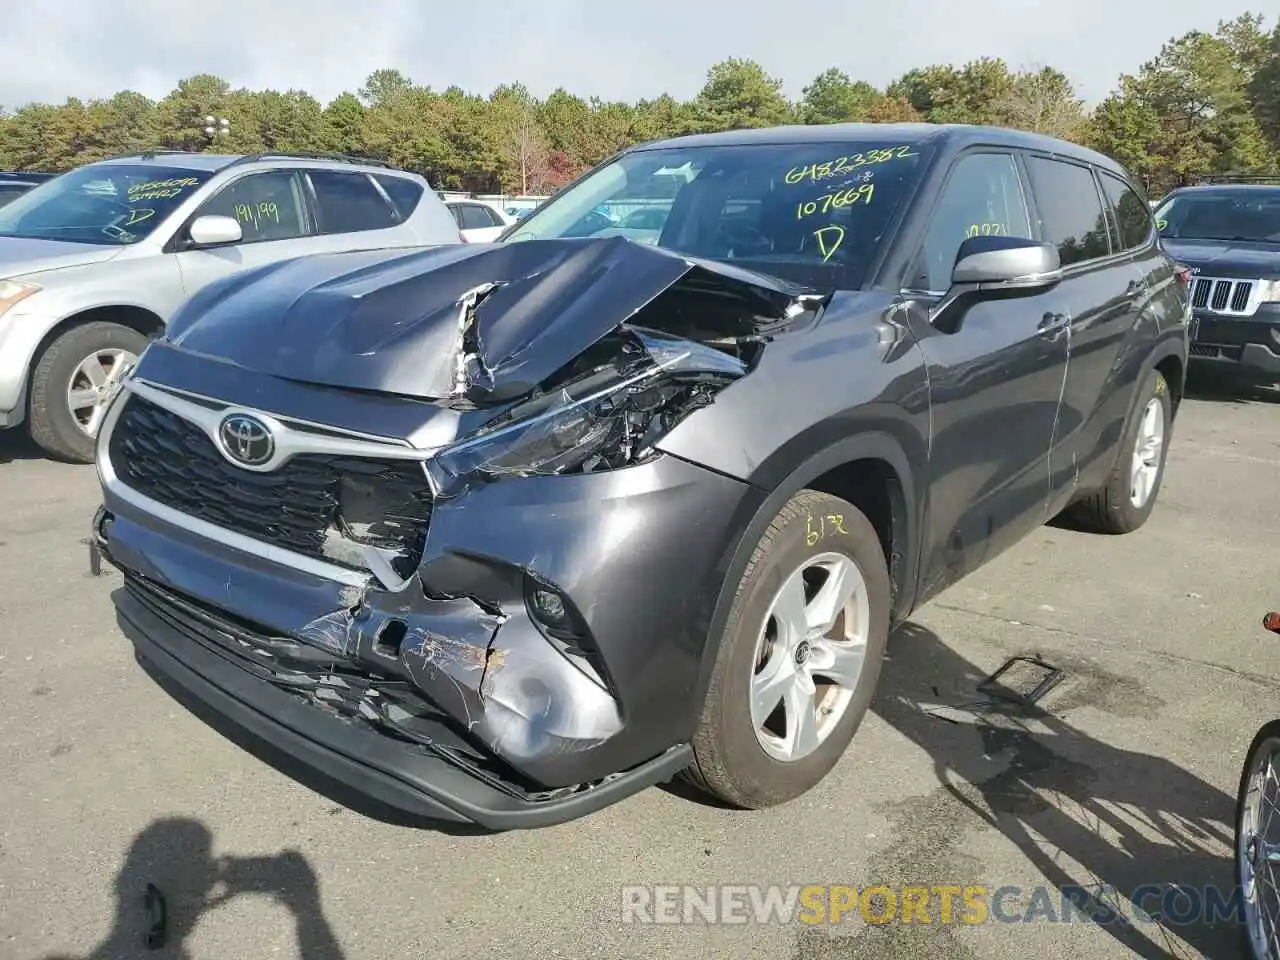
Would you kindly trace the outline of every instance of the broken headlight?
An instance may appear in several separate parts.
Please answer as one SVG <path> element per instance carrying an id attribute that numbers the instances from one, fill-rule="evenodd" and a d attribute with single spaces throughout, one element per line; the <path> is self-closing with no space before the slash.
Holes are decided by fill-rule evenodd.
<path id="1" fill-rule="evenodd" d="M 487 429 L 440 451 L 427 465 L 437 496 L 448 496 L 467 484 L 511 477 L 591 472 L 616 468 L 638 462 L 652 453 L 654 444 L 688 414 L 709 403 L 720 389 L 746 373 L 746 366 L 737 358 L 708 346 L 648 331 L 630 330 L 628 342 L 617 360 L 569 378 L 557 388 L 524 401 Z"/>

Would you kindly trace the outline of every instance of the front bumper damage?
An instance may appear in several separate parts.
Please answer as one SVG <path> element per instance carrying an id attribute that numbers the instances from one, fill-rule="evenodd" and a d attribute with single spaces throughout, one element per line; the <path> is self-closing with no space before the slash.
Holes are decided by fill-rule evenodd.
<path id="1" fill-rule="evenodd" d="M 669 456 L 627 471 L 587 477 L 534 478 L 486 487 L 434 513 L 420 570 L 397 591 L 383 589 L 371 578 L 357 587 L 219 544 L 159 519 L 108 485 L 92 538 L 96 551 L 126 576 L 116 598 L 119 626 L 151 668 L 261 737 L 294 752 L 299 736 L 310 742 L 299 757 L 362 791 L 413 814 L 471 821 L 487 827 L 539 826 L 570 818 L 669 776 L 689 762 L 685 744 L 695 723 L 693 697 L 715 593 L 715 574 L 733 529 L 757 501 L 752 489 Z M 592 642 L 588 650 L 568 651 L 531 616 L 529 593 L 534 584 L 552 586 L 578 614 Z M 440 787 L 427 772 L 445 769 L 444 784 L 466 776 L 469 790 Z M 390 776 L 399 786 L 377 785 Z"/>
<path id="2" fill-rule="evenodd" d="M 426 427 L 407 429 L 424 408 L 388 391 L 343 392 L 246 369 L 243 363 L 209 363 L 207 346 L 197 356 L 162 341 L 147 352 L 103 426 L 98 458 L 104 501 L 93 525 L 92 550 L 125 575 L 114 599 L 121 629 L 152 676 L 199 715 L 214 715 L 357 793 L 416 817 L 472 823 L 491 829 L 543 826 L 577 817 L 672 776 L 691 761 L 688 746 L 701 707 L 696 697 L 712 616 L 735 540 L 765 496 L 748 484 L 659 451 L 628 465 L 591 472 L 505 477 L 436 496 L 411 551 L 364 550 L 382 566 L 331 551 L 308 556 L 287 528 L 290 516 L 315 509 L 316 466 L 251 475 L 222 464 L 214 425 L 235 410 L 263 410 L 262 396 L 271 395 L 270 415 L 320 447 L 335 437 L 363 457 L 355 428 L 363 424 L 405 424 L 402 436 L 440 435 L 443 420 L 461 433 L 459 407 L 440 403 Z M 473 362 L 471 383 L 509 384 L 508 371 L 548 367 L 544 344 L 526 347 L 523 363 Z M 256 504 L 275 481 L 297 485 L 261 532 L 245 536 L 242 506 Z M 423 463 L 418 441 L 369 441 L 391 471 L 357 478 L 403 477 L 396 464 Z M 234 502 L 216 484 L 243 483 Z M 323 428 L 295 418 L 325 412 Z M 132 435 L 126 444 L 119 423 L 132 416 Z"/>

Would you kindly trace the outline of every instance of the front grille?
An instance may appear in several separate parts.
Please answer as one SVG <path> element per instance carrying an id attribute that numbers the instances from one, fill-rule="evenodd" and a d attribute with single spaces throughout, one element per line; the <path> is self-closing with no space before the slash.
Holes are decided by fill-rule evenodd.
<path id="1" fill-rule="evenodd" d="M 395 553 L 392 565 L 403 578 L 411 575 L 420 561 L 431 509 L 430 492 L 420 463 L 314 454 L 297 455 L 274 471 L 263 473 L 243 470 L 224 458 L 202 428 L 136 394 L 129 397 L 109 441 L 109 458 L 119 479 L 138 492 L 187 515 L 284 549 L 354 569 L 364 569 L 360 548 L 366 544 Z"/>
<path id="2" fill-rule="evenodd" d="M 1254 283 L 1252 280 L 1239 280 L 1198 277 L 1195 281 L 1192 293 L 1192 306 L 1197 309 L 1207 309 L 1215 312 L 1248 315 Z"/>

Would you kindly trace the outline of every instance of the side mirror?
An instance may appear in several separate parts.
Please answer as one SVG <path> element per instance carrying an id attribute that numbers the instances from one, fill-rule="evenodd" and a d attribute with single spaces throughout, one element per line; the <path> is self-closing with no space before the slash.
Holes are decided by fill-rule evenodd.
<path id="1" fill-rule="evenodd" d="M 188 234 L 192 245 L 198 247 L 209 247 L 236 243 L 241 241 L 243 237 L 242 229 L 238 221 L 231 217 L 219 215 L 204 215 L 195 219 L 189 227 Z"/>
<path id="2" fill-rule="evenodd" d="M 1060 258 L 1055 245 L 1022 238 L 999 236 L 978 236 L 966 239 L 959 248 L 953 269 L 951 290 L 929 312 L 930 322 L 943 332 L 952 333 L 959 327 L 961 313 L 952 309 L 977 297 L 1029 294 L 1045 290 L 1059 282 L 1062 277 Z"/>
<path id="3" fill-rule="evenodd" d="M 1032 291 L 1052 286 L 1061 280 L 1062 272 L 1058 251 L 1055 245 L 1022 238 L 985 236 L 966 239 L 960 246 L 952 275 L 952 286 L 976 286 L 983 291 L 1003 289 Z"/>

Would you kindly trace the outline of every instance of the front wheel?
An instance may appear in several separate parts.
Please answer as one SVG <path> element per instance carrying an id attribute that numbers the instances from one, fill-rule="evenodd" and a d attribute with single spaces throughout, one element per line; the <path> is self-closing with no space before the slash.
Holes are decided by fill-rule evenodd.
<path id="1" fill-rule="evenodd" d="M 845 751 L 869 707 L 883 661 L 889 627 L 890 583 L 883 547 L 874 527 L 858 509 L 840 498 L 806 489 L 787 502 L 761 538 L 739 583 L 723 635 L 693 746 L 695 761 L 687 775 L 699 787 L 735 807 L 758 808 L 785 802 L 809 790 L 827 775 Z"/>
<path id="2" fill-rule="evenodd" d="M 93 458 L 97 434 L 103 418 L 123 379 L 148 344 L 148 338 L 136 330 L 116 323 L 97 321 L 72 327 L 53 341 L 37 361 L 31 380 L 28 430 L 35 442 L 54 458 L 73 463 L 91 463 Z"/>
<path id="3" fill-rule="evenodd" d="M 1280 894 L 1277 890 L 1277 882 L 1280 878 L 1280 817 L 1275 815 L 1280 799 L 1280 721 L 1273 721 L 1260 729 L 1249 748 L 1238 789 L 1235 828 L 1236 881 L 1242 894 L 1243 916 L 1243 937 L 1251 956 L 1259 960 L 1280 960 Z"/>

